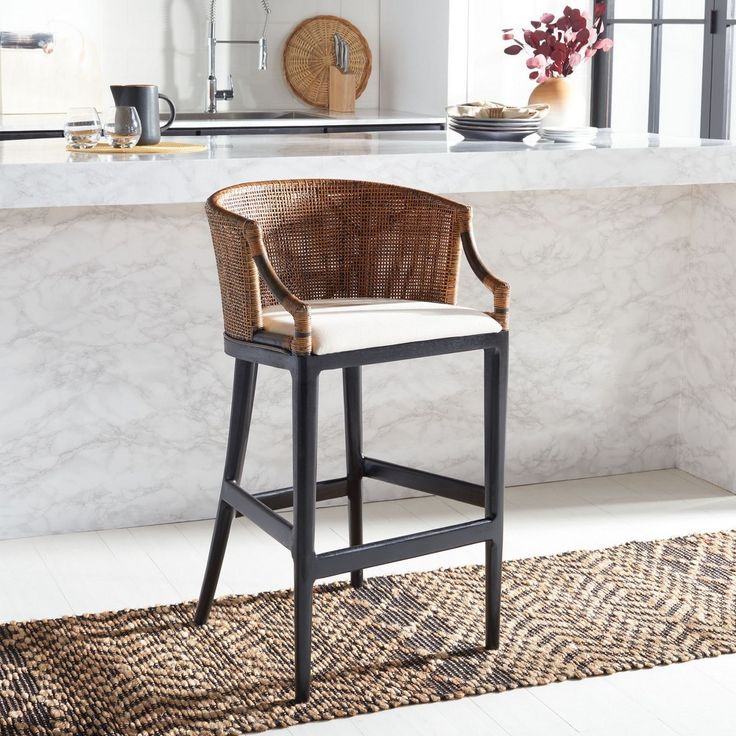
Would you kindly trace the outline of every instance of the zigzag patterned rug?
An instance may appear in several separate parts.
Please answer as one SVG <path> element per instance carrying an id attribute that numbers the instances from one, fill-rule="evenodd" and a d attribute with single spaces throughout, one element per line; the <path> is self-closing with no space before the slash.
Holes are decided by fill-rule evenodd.
<path id="1" fill-rule="evenodd" d="M 736 532 L 724 532 L 508 562 L 504 569 L 504 612 L 501 650 L 492 653 L 482 650 L 483 572 L 478 566 L 370 579 L 359 592 L 343 584 L 320 586 L 315 596 L 313 697 L 305 705 L 292 702 L 292 604 L 290 591 L 219 599 L 206 627 L 192 627 L 193 603 L 0 626 L 0 734 L 48 736 L 186 736 L 238 734 L 420 703 L 708 657 L 736 650 Z"/>

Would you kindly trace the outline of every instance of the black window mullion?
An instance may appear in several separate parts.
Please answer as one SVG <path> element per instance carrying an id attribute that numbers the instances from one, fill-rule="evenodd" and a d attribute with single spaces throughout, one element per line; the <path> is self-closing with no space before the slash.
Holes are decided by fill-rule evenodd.
<path id="1" fill-rule="evenodd" d="M 706 15 L 704 27 L 703 60 L 702 88 L 701 99 L 701 119 L 700 134 L 702 138 L 711 138 L 711 120 L 713 87 L 714 37 L 713 31 L 714 19 L 713 13 L 717 13 L 717 0 L 706 0 Z"/>
<path id="2" fill-rule="evenodd" d="M 662 24 L 654 22 L 651 29 L 649 96 L 648 129 L 650 133 L 659 133 L 659 127 L 662 60 Z M 652 17 L 654 21 L 661 20 L 663 15 L 663 0 L 652 0 Z"/>
<path id="3" fill-rule="evenodd" d="M 703 18 L 663 18 L 664 0 L 651 0 L 651 18 L 615 18 L 614 0 L 609 0 L 604 17 L 607 37 L 613 38 L 615 25 L 644 24 L 651 26 L 648 125 L 649 132 L 658 133 L 660 126 L 663 30 L 666 25 L 703 25 L 703 60 L 700 134 L 703 138 L 729 138 L 732 76 L 732 46 L 736 32 L 736 18 L 728 16 L 729 0 L 702 0 Z M 610 54 L 597 54 L 593 59 L 591 94 L 591 124 L 598 127 L 610 127 L 612 111 L 612 85 L 614 49 Z"/>
<path id="4" fill-rule="evenodd" d="M 645 18 L 622 18 L 613 20 L 610 22 L 620 25 L 632 25 L 651 24 L 655 23 L 659 25 L 686 25 L 703 24 L 703 18 L 663 18 L 656 20 Z"/>
<path id="5" fill-rule="evenodd" d="M 612 76 L 612 64 L 615 47 L 608 53 L 596 53 L 592 59 L 592 68 L 590 116 L 591 125 L 600 128 L 609 128 L 611 124 Z M 603 17 L 605 36 L 613 40 L 614 36 L 614 28 L 611 20 L 614 16 L 615 0 L 608 0 Z"/>
<path id="6" fill-rule="evenodd" d="M 711 50 L 709 96 L 708 104 L 709 110 L 709 125 L 705 137 L 725 139 L 729 138 L 730 118 L 731 76 L 731 47 L 733 31 L 729 30 L 726 22 L 728 6 L 727 0 L 712 0 L 713 21 L 707 31 L 709 37 L 708 41 Z"/>

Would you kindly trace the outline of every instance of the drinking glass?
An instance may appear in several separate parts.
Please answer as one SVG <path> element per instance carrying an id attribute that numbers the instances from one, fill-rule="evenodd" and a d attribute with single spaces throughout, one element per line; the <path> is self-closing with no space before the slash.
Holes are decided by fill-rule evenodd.
<path id="1" fill-rule="evenodd" d="M 140 138 L 142 130 L 141 121 L 136 108 L 131 106 L 119 106 L 109 108 L 105 117 L 104 132 L 106 139 L 113 148 L 131 148 L 135 146 Z"/>
<path id="2" fill-rule="evenodd" d="M 101 137 L 101 126 L 99 117 L 95 108 L 79 107 L 81 108 L 72 108 L 68 110 L 64 126 L 64 134 L 68 147 L 77 150 L 92 149 L 99 141 Z"/>

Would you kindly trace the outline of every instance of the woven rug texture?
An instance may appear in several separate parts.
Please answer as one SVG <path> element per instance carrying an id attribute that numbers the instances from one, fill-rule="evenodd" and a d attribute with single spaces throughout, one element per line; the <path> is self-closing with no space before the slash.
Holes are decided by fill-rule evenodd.
<path id="1" fill-rule="evenodd" d="M 319 586 L 314 597 L 313 695 L 306 705 L 293 703 L 292 592 L 284 591 L 218 599 L 206 627 L 192 626 L 193 603 L 48 620 L 0 625 L 0 735 L 5 736 L 226 736 L 428 702 L 708 657 L 736 651 L 736 532 L 719 532 L 504 563 L 502 645 L 496 652 L 483 651 L 483 569 L 476 566 L 369 579 L 360 591 L 341 583 Z"/>

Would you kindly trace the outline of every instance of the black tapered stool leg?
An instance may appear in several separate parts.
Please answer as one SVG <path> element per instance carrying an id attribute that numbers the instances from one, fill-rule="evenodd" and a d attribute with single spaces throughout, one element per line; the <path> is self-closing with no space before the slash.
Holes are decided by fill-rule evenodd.
<path id="1" fill-rule="evenodd" d="M 236 359 L 235 365 L 229 429 L 224 474 L 224 480 L 234 480 L 239 483 L 241 478 L 253 408 L 257 371 L 257 364 Z M 216 591 L 234 513 L 234 509 L 220 498 L 204 579 L 194 619 L 195 625 L 201 625 L 206 623 Z"/>
<path id="2" fill-rule="evenodd" d="M 293 373 L 293 419 L 294 539 L 292 550 L 294 561 L 295 641 L 295 696 L 297 702 L 304 702 L 308 699 L 310 690 L 311 669 L 312 601 L 315 576 L 315 552 L 314 548 L 315 532 L 317 433 L 318 389 L 318 372 L 312 369 L 308 358 L 298 358 Z"/>
<path id="3" fill-rule="evenodd" d="M 343 368 L 343 382 L 345 425 L 348 512 L 349 516 L 349 546 L 354 546 L 363 544 L 362 504 L 362 487 L 363 467 L 362 444 L 362 411 L 361 366 Z M 351 571 L 351 584 L 355 587 L 360 587 L 363 582 L 363 570 Z"/>
<path id="4" fill-rule="evenodd" d="M 206 623 L 214 598 L 220 574 L 230 530 L 235 510 L 225 502 L 220 499 L 214 527 L 207 564 L 197 607 L 194 618 L 195 625 L 199 626 Z"/>
<path id="5" fill-rule="evenodd" d="M 484 435 L 485 477 L 485 518 L 497 521 L 494 539 L 485 543 L 486 603 L 486 626 L 485 649 L 498 649 L 500 640 L 501 586 L 503 540 L 503 507 L 506 410 L 508 375 L 508 333 L 503 333 L 501 345 L 496 349 L 485 349 L 484 354 Z"/>

